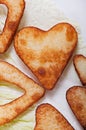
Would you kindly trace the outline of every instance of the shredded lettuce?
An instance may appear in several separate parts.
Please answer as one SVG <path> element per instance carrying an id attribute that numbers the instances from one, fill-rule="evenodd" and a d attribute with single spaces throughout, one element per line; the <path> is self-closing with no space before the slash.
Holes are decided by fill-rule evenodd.
<path id="1" fill-rule="evenodd" d="M 17 130 L 15 129 L 22 130 L 32 130 L 34 129 L 35 119 L 35 105 L 34 105 L 25 112 L 15 119 L 9 123 L 6 124 L 2 126 L 0 126 L 0 130 Z M 2 82 L 1 81 L 0 88 L 0 105 L 2 105 L 12 101 L 13 100 L 22 95 L 23 92 L 19 89 L 16 87 L 11 85 L 11 84 L 4 82 L 6 83 Z"/>
<path id="2" fill-rule="evenodd" d="M 6 124 L 2 126 L 0 126 L 0 130 L 17 130 L 15 129 L 22 130 L 33 130 L 34 128 L 35 119 L 34 114 L 35 116 L 34 110 L 35 106 L 33 107 L 32 107 L 26 112 L 19 117 L 9 123 Z"/>
<path id="3" fill-rule="evenodd" d="M 26 112 L 22 115 L 11 122 L 6 124 L 2 126 L 0 126 L 0 130 L 17 130 L 15 129 L 22 130 L 33 130 L 34 128 L 35 119 L 34 114 L 35 116 L 34 109 L 35 107 L 36 106 L 32 107 Z"/>

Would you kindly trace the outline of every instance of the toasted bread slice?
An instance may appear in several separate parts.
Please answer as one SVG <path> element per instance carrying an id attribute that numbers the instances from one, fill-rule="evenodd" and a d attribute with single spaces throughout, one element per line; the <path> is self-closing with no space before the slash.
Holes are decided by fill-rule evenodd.
<path id="1" fill-rule="evenodd" d="M 8 10 L 7 18 L 5 24 L 2 34 L 0 34 L 0 53 L 4 53 L 8 48 L 11 43 L 11 42 L 18 27 L 19 23 L 24 11 L 25 4 L 24 0 L 0 0 L 0 4 L 3 4 L 7 6 Z"/>
<path id="2" fill-rule="evenodd" d="M 75 69 L 83 85 L 86 85 L 86 57 L 82 55 L 78 55 L 74 56 L 74 61 L 73 59 L 74 63 Z"/>
<path id="3" fill-rule="evenodd" d="M 84 128 L 86 130 L 86 87 L 75 86 L 71 88 L 67 91 L 67 100 L 72 110 L 79 121 Z"/>
<path id="4" fill-rule="evenodd" d="M 75 130 L 73 128 L 69 123 L 59 111 L 51 105 L 49 104 L 42 104 L 39 106 L 38 107 L 36 111 L 36 124 L 34 130 Z"/>
<path id="5" fill-rule="evenodd" d="M 18 32 L 15 38 L 15 48 L 17 53 L 24 62 L 32 71 L 37 77 L 43 86 L 47 89 L 52 89 L 61 75 L 64 69 L 68 62 L 68 61 L 72 54 L 77 44 L 77 33 L 73 27 L 70 24 L 66 23 L 61 23 L 56 25 L 49 30 L 48 31 L 44 31 L 34 27 L 28 27 L 24 28 Z"/>
<path id="6" fill-rule="evenodd" d="M 19 70 L 10 64 L 6 63 L 7 62 L 0 61 L 0 81 L 5 81 L 12 84 L 16 85 L 22 89 L 24 90 L 24 94 L 20 97 L 9 103 L 4 105 L 0 105 L 0 125 L 2 125 L 8 122 L 9 122 L 20 114 L 37 101 L 44 95 L 44 89 L 37 84 L 35 82 L 25 75 Z"/>

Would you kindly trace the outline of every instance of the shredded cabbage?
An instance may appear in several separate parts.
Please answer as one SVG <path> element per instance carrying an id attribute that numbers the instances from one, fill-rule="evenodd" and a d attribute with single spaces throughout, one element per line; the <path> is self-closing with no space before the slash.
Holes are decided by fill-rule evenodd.
<path id="1" fill-rule="evenodd" d="M 35 105 L 33 106 L 28 110 L 21 115 L 20 116 L 9 123 L 6 124 L 2 126 L 0 126 L 0 130 L 17 130 L 15 129 L 22 130 L 32 130 L 34 129 L 35 119 Z M 0 85 L 0 105 L 2 105 L 12 101 L 13 100 L 22 95 L 23 92 L 19 89 L 16 87 L 12 86 L 12 89 L 10 86 L 11 86 L 9 83 L 4 83 L 3 81 Z"/>
<path id="2" fill-rule="evenodd" d="M 9 123 L 6 124 L 2 126 L 0 126 L 0 130 L 17 130 L 15 129 L 22 130 L 33 130 L 34 129 L 35 117 L 34 118 L 35 113 L 34 110 L 35 106 L 32 107 L 26 112 L 19 117 Z"/>

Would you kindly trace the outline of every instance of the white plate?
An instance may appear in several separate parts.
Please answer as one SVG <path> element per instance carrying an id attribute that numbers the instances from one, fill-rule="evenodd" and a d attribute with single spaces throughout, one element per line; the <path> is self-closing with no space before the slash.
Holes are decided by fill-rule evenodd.
<path id="1" fill-rule="evenodd" d="M 66 1 L 60 0 L 26 0 L 26 6 L 23 17 L 20 24 L 19 29 L 26 26 L 35 26 L 42 29 L 47 30 L 54 25 L 62 21 L 62 22 L 67 21 L 65 22 L 69 22 L 74 25 L 79 33 L 79 45 L 78 45 L 76 53 L 81 53 L 85 55 L 86 57 L 86 45 L 84 44 L 86 40 L 86 28 L 85 24 L 86 18 L 86 13 L 85 15 L 86 9 L 85 10 L 86 5 L 86 1 L 84 0 L 71 0 L 73 1 L 65 0 Z M 71 59 L 69 63 L 65 69 L 61 77 L 55 87 L 52 91 L 47 91 L 44 98 L 43 99 L 39 101 L 39 104 L 46 102 L 51 104 L 57 108 L 65 117 L 71 124 L 74 128 L 76 130 L 83 130 L 76 118 L 72 112 L 66 100 L 66 90 L 74 85 L 81 85 L 80 81 L 74 69 L 74 67 Z M 29 76 L 36 80 L 36 79 L 31 72 L 24 64 L 16 54 L 15 50 L 14 49 L 12 44 L 7 53 L 11 56 L 4 58 L 4 55 L 0 55 L 0 59 L 1 58 L 13 64 L 22 71 Z M 17 128 L 10 126 L 12 127 L 11 129 L 15 130 Z M 24 130 L 22 129 L 19 126 L 18 130 Z M 35 115 L 33 115 L 33 118 L 35 118 Z M 9 126 L 8 130 L 10 130 L 10 128 Z M 4 15 L 5 15 L 4 11 L 3 14 Z M 31 130 L 33 129 L 28 129 Z M 82 40 L 81 38 L 82 36 Z M 84 46 L 84 50 L 83 48 Z M 32 123 L 34 123 L 33 121 Z M 27 128 L 25 129 L 27 130 Z M 3 130 L 5 130 L 4 128 Z"/>

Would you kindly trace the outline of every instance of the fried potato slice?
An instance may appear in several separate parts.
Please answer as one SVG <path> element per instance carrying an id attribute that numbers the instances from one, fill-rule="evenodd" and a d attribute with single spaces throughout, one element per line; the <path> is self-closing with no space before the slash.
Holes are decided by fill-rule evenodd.
<path id="1" fill-rule="evenodd" d="M 74 130 L 72 126 L 70 124 L 58 110 L 51 105 L 46 103 L 47 104 L 42 104 L 39 106 L 38 107 L 36 111 L 36 124 L 34 130 Z"/>
<path id="2" fill-rule="evenodd" d="M 73 87 L 69 89 L 68 89 L 66 97 L 67 97 L 67 100 L 71 108 L 78 120 L 84 128 L 86 130 L 86 87 L 76 86 Z"/>
<path id="3" fill-rule="evenodd" d="M 75 68 L 75 69 L 79 77 L 81 82 L 82 82 L 83 85 L 86 85 L 86 57 L 82 55 L 79 54 L 74 56 L 74 61 L 73 59 L 74 63 L 73 61 Z"/>
<path id="4" fill-rule="evenodd" d="M 18 98 L 17 98 L 13 101 L 9 103 L 4 105 L 0 105 L 0 125 L 2 125 L 6 123 L 11 121 L 11 120 L 15 118 L 28 108 L 41 98 L 44 94 L 45 90 L 41 87 L 28 77 L 25 75 L 19 70 L 15 67 L 8 63 L 3 61 L 0 61 L 0 81 L 5 81 L 9 83 L 11 83 L 18 86 L 19 87 L 24 90 L 24 94 Z"/>
<path id="5" fill-rule="evenodd" d="M 53 89 L 57 81 L 61 75 L 71 56 L 77 44 L 77 33 L 73 26 L 67 23 L 60 23 L 56 25 L 49 30 L 48 31 L 44 31 L 34 27 L 28 27 L 24 28 L 18 32 L 15 38 L 15 49 L 20 58 L 24 61 L 24 62 L 32 71 L 37 77 L 42 85 L 47 89 Z"/>
<path id="6" fill-rule="evenodd" d="M 10 45 L 12 40 L 13 40 L 14 35 L 17 29 L 22 16 L 24 11 L 25 5 L 25 4 L 24 0 L 0 0 L 0 4 L 3 4 L 7 6 L 8 10 L 7 18 L 5 24 L 2 34 L 0 34 L 0 53 L 3 53 L 7 50 Z"/>

